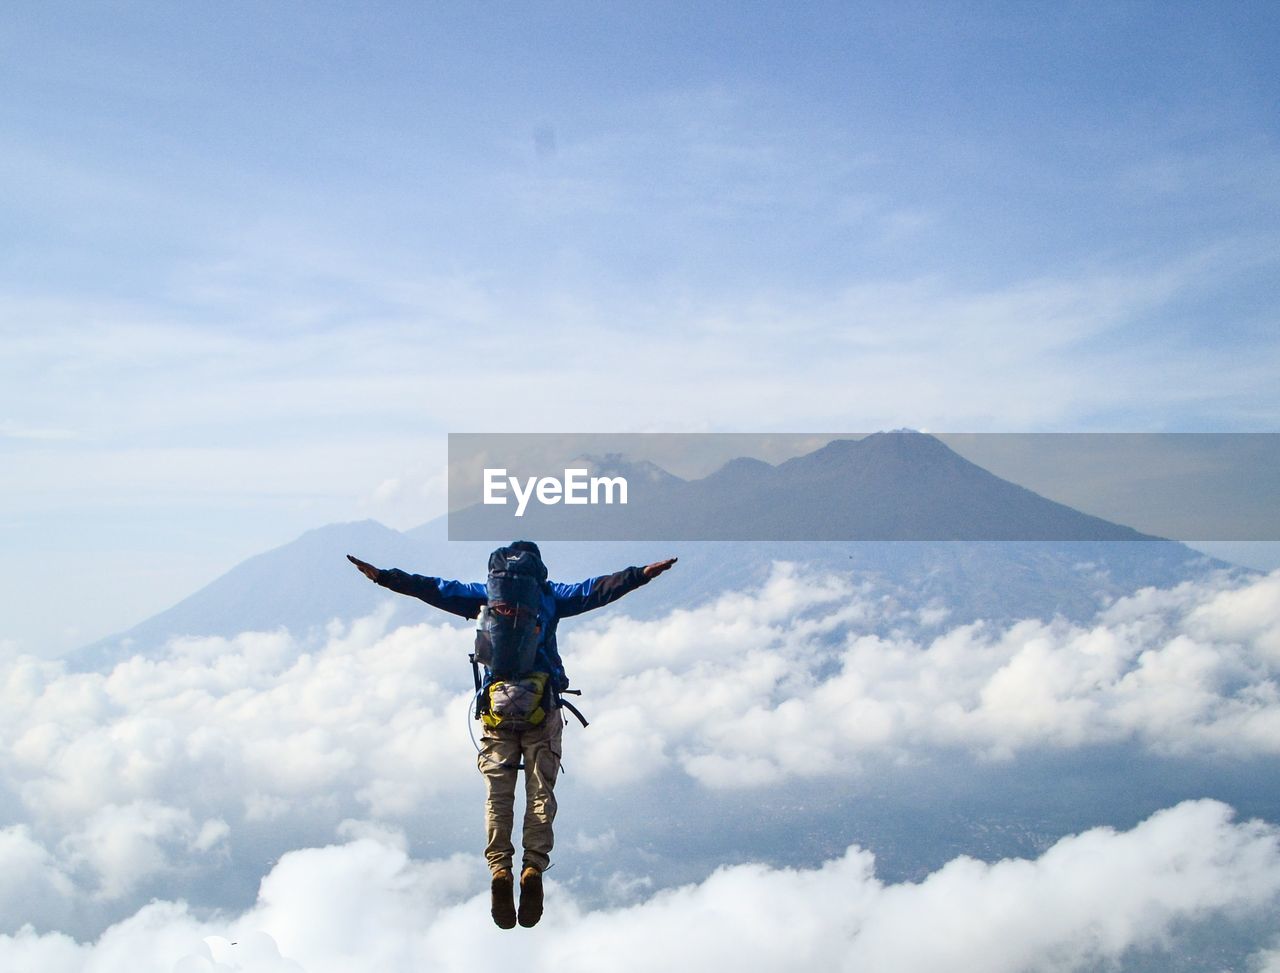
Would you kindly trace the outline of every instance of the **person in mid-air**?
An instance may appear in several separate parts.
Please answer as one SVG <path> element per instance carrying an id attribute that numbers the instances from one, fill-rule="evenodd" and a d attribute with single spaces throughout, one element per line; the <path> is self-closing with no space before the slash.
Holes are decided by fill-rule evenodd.
<path id="1" fill-rule="evenodd" d="M 486 856 L 491 872 L 491 909 L 494 922 L 504 929 L 535 926 L 543 910 L 542 874 L 550 864 L 556 803 L 554 788 L 560 767 L 564 699 L 569 683 L 555 640 L 559 620 L 607 605 L 672 567 L 676 557 L 571 584 L 550 582 L 537 545 L 530 541 L 517 541 L 491 554 L 488 581 L 467 583 L 376 567 L 349 554 L 348 558 L 369 580 L 398 593 L 414 596 L 435 607 L 468 618 L 479 618 L 476 654 L 485 672 L 477 694 L 477 710 L 484 724 L 477 763 L 486 780 Z M 523 852 L 518 913 L 514 899 L 512 835 L 516 784 L 519 768 L 525 770 L 526 804 L 522 835 Z"/>

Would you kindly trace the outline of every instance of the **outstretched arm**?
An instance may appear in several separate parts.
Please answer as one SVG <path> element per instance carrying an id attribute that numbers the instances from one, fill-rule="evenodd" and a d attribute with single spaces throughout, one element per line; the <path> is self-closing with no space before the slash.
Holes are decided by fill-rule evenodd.
<path id="1" fill-rule="evenodd" d="M 379 581 L 380 570 L 371 564 L 348 554 L 347 559 L 363 574 L 370 580 L 376 583 Z"/>
<path id="2" fill-rule="evenodd" d="M 468 618 L 474 618 L 487 600 L 486 586 L 481 583 L 468 583 L 407 573 L 398 569 L 380 569 L 351 555 L 347 555 L 348 560 L 363 574 L 372 581 L 395 592 L 418 598 L 442 610 Z"/>
<path id="3" fill-rule="evenodd" d="M 679 560 L 675 557 L 652 563 L 644 567 L 642 570 L 646 580 L 651 580 L 672 567 Z"/>
<path id="4" fill-rule="evenodd" d="M 561 617 L 568 617 L 604 606 L 645 584 L 674 565 L 678 559 L 671 558 L 642 567 L 630 567 L 618 572 L 574 584 L 552 583 L 551 588 L 556 600 L 558 612 Z"/>

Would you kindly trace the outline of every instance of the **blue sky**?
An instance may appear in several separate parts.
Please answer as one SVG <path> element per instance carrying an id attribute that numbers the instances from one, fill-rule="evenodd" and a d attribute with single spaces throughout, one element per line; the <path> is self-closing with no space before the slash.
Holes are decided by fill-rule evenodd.
<path id="1" fill-rule="evenodd" d="M 794 431 L 909 427 L 959 431 L 1277 431 L 1278 78 L 1264 60 L 1276 48 L 1278 15 L 1266 4 L 644 4 L 434 5 L 29 3 L 0 11 L 0 501 L 0 643 L 44 655 L 76 646 L 164 608 L 243 558 L 326 522 L 371 516 L 404 528 L 442 512 L 445 433 L 452 431 Z"/>

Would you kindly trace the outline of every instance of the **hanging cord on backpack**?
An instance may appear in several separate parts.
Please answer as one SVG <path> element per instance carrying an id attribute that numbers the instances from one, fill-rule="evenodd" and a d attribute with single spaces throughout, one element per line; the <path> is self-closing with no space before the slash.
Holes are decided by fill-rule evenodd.
<path id="1" fill-rule="evenodd" d="M 480 675 L 478 662 L 475 652 L 469 654 L 469 659 L 472 669 L 475 692 L 468 706 L 468 716 L 467 723 L 469 735 L 478 756 L 487 762 L 504 769 L 513 769 L 517 771 L 524 769 L 523 761 L 518 761 L 514 767 L 509 764 L 497 762 L 483 753 L 481 746 L 475 737 L 472 722 L 481 718 L 481 708 L 484 689 Z"/>
<path id="2" fill-rule="evenodd" d="M 487 762 L 503 769 L 523 770 L 525 765 L 521 760 L 514 765 L 498 762 L 487 756 L 475 736 L 472 722 L 481 718 L 485 687 L 480 677 L 478 660 L 472 652 L 469 657 L 472 668 L 475 691 L 468 705 L 467 722 L 469 736 L 478 756 Z M 577 718 L 584 728 L 590 725 L 576 706 L 563 698 L 564 694 L 581 695 L 581 690 L 564 690 L 559 693 L 552 691 L 548 688 L 548 694 L 554 703 L 547 718 L 557 709 L 567 709 Z M 564 772 L 562 761 L 559 769 Z"/>
<path id="3" fill-rule="evenodd" d="M 485 754 L 475 736 L 472 724 L 474 720 L 479 719 L 479 709 L 481 697 L 481 691 L 477 691 L 475 695 L 469 702 L 467 713 L 467 723 L 469 736 L 478 756 L 486 762 L 502 769 L 509 769 L 519 771 L 524 769 L 524 763 L 520 760 L 514 765 L 499 762 Z"/>

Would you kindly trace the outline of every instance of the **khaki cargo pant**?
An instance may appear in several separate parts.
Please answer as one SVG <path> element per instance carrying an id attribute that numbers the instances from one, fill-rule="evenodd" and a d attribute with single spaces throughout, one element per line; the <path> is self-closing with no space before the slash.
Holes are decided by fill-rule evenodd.
<path id="1" fill-rule="evenodd" d="M 515 796 L 519 764 L 524 763 L 526 801 L 522 833 L 523 867 L 533 866 L 543 872 L 550 864 L 549 855 L 553 846 L 553 823 L 557 809 L 554 788 L 560 767 L 564 721 L 561 710 L 553 708 L 541 726 L 521 731 L 484 727 L 477 762 L 487 786 L 486 817 L 487 842 L 485 853 L 491 872 L 512 868 L 514 849 L 512 842 Z"/>

